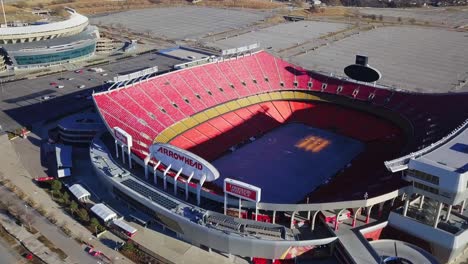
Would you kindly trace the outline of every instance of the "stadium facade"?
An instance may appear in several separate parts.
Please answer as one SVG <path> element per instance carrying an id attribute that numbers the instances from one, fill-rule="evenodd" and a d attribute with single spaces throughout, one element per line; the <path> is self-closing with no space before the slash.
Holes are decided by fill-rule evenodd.
<path id="1" fill-rule="evenodd" d="M 409 263 L 423 259 L 423 263 L 437 263 L 432 254 L 441 262 L 450 262 L 463 256 L 468 240 L 467 215 L 464 209 L 467 195 L 466 141 L 468 134 L 466 122 L 458 128 L 468 117 L 466 106 L 467 94 L 419 94 L 358 83 L 306 70 L 261 51 L 180 70 L 93 95 L 94 102 L 112 137 L 101 135 L 94 140 L 90 149 L 93 165 L 100 179 L 111 193 L 129 205 L 150 215 L 156 222 L 173 231 L 179 238 L 201 247 L 250 258 L 255 263 L 266 263 L 265 259 L 275 260 L 279 263 L 288 263 L 299 257 L 318 257 L 322 246 L 341 263 L 380 263 L 394 260 L 399 255 L 378 255 L 388 244 L 396 247 L 396 243 L 385 243 L 385 239 L 408 241 L 399 245 L 417 252 L 413 260 L 407 255 Z M 359 140 L 366 148 L 338 172 L 312 189 L 297 203 L 261 202 L 259 189 L 250 186 L 249 178 L 243 179 L 246 183 L 228 187 L 229 179 L 221 180 L 208 177 L 202 166 L 186 166 L 179 161 L 199 160 L 201 164 L 215 160 L 253 142 L 275 129 L 290 123 L 300 123 Z M 318 154 L 332 142 L 324 138 L 310 137 L 295 146 Z M 368 225 L 372 217 L 383 222 L 362 233 L 340 231 L 345 221 L 354 229 L 362 215 Z M 153 143 L 173 145 L 176 150 L 166 157 L 154 152 Z M 368 240 L 383 240 L 374 249 Z M 294 193 L 297 189 L 285 190 L 283 186 L 276 186 L 280 190 Z M 255 167 L 258 177 L 263 177 L 259 167 Z M 420 215 L 432 216 L 421 221 Z M 131 170 L 137 165 L 144 170 Z M 299 173 L 310 174 L 312 170 Z M 429 107 L 435 105 L 451 107 Z M 440 220 L 443 211 L 446 215 Z"/>
<path id="2" fill-rule="evenodd" d="M 88 58 L 94 55 L 96 51 L 96 44 L 100 37 L 98 29 L 90 25 L 88 18 L 76 12 L 75 10 L 66 8 L 70 16 L 67 20 L 45 24 L 23 26 L 21 27 L 9 27 L 0 29 L 0 42 L 4 42 L 1 47 L 1 51 L 8 69 L 26 69 L 43 67 L 47 67 L 59 64 L 68 63 Z"/>

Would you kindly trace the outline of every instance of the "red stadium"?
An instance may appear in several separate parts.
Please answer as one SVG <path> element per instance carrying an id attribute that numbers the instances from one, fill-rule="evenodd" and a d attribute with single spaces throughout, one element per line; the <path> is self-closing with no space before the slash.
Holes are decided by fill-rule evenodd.
<path id="1" fill-rule="evenodd" d="M 327 223 L 333 223 L 336 232 L 342 218 L 353 218 L 352 228 L 361 209 L 366 209 L 366 224 L 375 204 L 379 204 L 379 218 L 386 201 L 393 200 L 401 194 L 398 190 L 407 185 L 399 173 L 391 173 L 383 163 L 429 146 L 445 136 L 467 118 L 466 105 L 468 94 L 423 94 L 365 84 L 322 74 L 292 64 L 263 51 L 231 58 L 217 59 L 208 63 L 163 74 L 93 95 L 99 113 L 114 136 L 115 146 L 120 142 L 123 163 L 125 147 L 130 161 L 134 160 L 139 166 L 131 172 L 141 176 L 143 167 L 147 179 L 117 177 L 106 166 L 100 167 L 116 194 L 125 199 L 133 199 L 133 205 L 154 213 L 156 219 L 196 245 L 203 243 L 220 251 L 254 258 L 259 264 L 265 259 L 288 259 L 298 256 L 290 252 L 308 252 L 316 246 L 331 243 L 336 237 L 299 238 L 292 235 L 293 226 L 300 222 L 309 225 L 313 233 L 317 214 Z M 193 170 L 202 170 L 208 167 L 217 173 L 193 177 Z M 247 218 L 269 223 L 262 226 L 240 218 Z M 239 201 L 227 200 L 228 194 L 239 197 Z M 158 155 L 168 156 L 173 160 L 169 164 Z M 148 177 L 148 169 L 153 168 L 154 180 Z M 291 227 L 285 231 L 276 222 Z M 243 238 L 239 240 L 229 232 L 240 234 Z M 190 207 L 188 215 L 179 207 Z M 307 215 L 298 221 L 300 210 Z M 188 222 L 180 219 L 180 215 L 192 219 Z M 260 237 L 253 234 L 269 237 L 259 242 Z M 241 198 L 249 200 L 248 204 L 241 203 Z M 224 216 L 221 208 L 224 194 Z M 111 149 L 113 144 L 109 141 L 106 145 Z M 158 178 L 162 178 L 164 184 L 158 183 Z"/>
<path id="2" fill-rule="evenodd" d="M 109 129 L 118 126 L 133 136 L 132 152 L 143 161 L 147 155 L 149 146 L 155 142 L 169 143 L 194 153 L 211 162 L 231 151 L 234 146 L 242 146 L 251 139 L 257 138 L 287 124 L 301 124 L 357 140 L 363 144 L 363 149 L 352 158 L 352 166 L 342 164 L 338 171 L 332 169 L 332 178 L 311 193 L 312 189 L 302 193 L 295 202 L 306 199 L 323 202 L 361 198 L 365 191 L 372 196 L 396 189 L 402 184 L 399 175 L 392 175 L 384 168 L 384 162 L 423 147 L 439 139 L 465 118 L 457 110 L 462 107 L 467 96 L 438 95 L 409 93 L 359 84 L 311 72 L 262 51 L 250 55 L 180 70 L 152 78 L 130 86 L 94 95 L 95 102 Z M 221 184 L 207 183 L 205 191 L 221 193 Z M 260 167 L 247 167 L 252 177 L 259 174 Z M 270 177 L 260 176 L 267 179 L 254 182 L 261 184 L 272 181 Z M 229 173 L 228 177 L 237 178 L 224 167 L 220 171 Z M 309 176 L 302 173 L 301 181 L 307 181 Z M 313 148 L 313 142 L 302 144 L 306 147 Z M 282 191 L 282 184 L 275 186 L 273 181 L 273 187 Z M 319 135 L 311 140 L 325 140 Z M 244 181 L 249 183 L 253 180 L 243 177 Z M 327 161 L 322 157 L 318 162 Z M 178 181 L 185 182 L 182 176 Z M 302 183 L 294 181 L 299 187 Z M 274 202 L 282 203 L 275 198 Z"/>

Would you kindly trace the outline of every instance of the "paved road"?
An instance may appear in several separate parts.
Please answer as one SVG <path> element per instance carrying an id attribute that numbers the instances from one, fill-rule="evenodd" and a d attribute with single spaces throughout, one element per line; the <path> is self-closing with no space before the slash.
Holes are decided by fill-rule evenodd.
<path id="1" fill-rule="evenodd" d="M 19 139 L 11 142 L 4 135 L 0 137 L 0 148 L 2 151 L 2 157 L 0 160 L 0 174 L 6 178 L 10 179 L 12 183 L 19 187 L 30 197 L 34 200 L 49 213 L 52 213 L 58 221 L 58 223 L 66 223 L 67 227 L 72 231 L 74 235 L 86 240 L 108 256 L 112 258 L 116 258 L 116 263 L 132 263 L 115 251 L 108 248 L 97 240 L 93 238 L 91 232 L 81 225 L 68 215 L 63 212 L 63 209 L 59 208 L 57 204 L 51 200 L 49 195 L 43 190 L 37 187 L 32 181 L 32 177 L 40 177 L 46 175 L 40 163 L 40 158 L 38 157 L 39 149 L 38 139 L 31 134 L 30 140 L 23 140 Z M 68 239 L 77 244 L 73 247 L 78 251 L 82 250 L 74 240 Z M 62 241 L 59 240 L 57 245 L 62 245 Z M 70 253 L 70 255 L 75 254 L 81 255 L 81 253 Z M 29 165 L 25 168 L 22 164 Z M 70 252 L 64 250 L 67 254 Z"/>
<path id="2" fill-rule="evenodd" d="M 32 224 L 40 233 L 46 237 L 57 247 L 63 250 L 68 256 L 72 263 L 95 263 L 98 261 L 88 254 L 81 245 L 61 231 L 53 224 L 49 222 L 46 218 L 42 216 L 35 210 L 26 205 L 24 202 L 14 195 L 3 186 L 0 189 L 0 195 L 21 208 L 25 208 L 25 212 L 32 215 L 34 220 Z"/>
<path id="3" fill-rule="evenodd" d="M 1 127 L 0 132 L 12 130 L 20 125 L 30 125 L 34 123 L 50 119 L 88 106 L 92 106 L 92 101 L 85 98 L 91 94 L 93 90 L 101 90 L 105 81 L 113 79 L 113 77 L 157 65 L 161 71 L 168 70 L 172 65 L 180 63 L 182 61 L 153 53 L 148 53 L 139 56 L 120 60 L 106 65 L 98 66 L 105 70 L 106 76 L 85 70 L 81 73 L 76 73 L 72 71 L 50 75 L 33 79 L 22 80 L 0 84 L 0 124 Z M 52 98 L 47 100 L 40 99 L 44 96 L 49 96 Z M 79 89 L 79 85 L 85 85 L 87 88 Z M 60 85 L 64 85 L 61 90 L 56 87 Z"/>
<path id="4" fill-rule="evenodd" d="M 16 256 L 11 253 L 12 249 L 0 238 L 0 264 L 8 264 L 15 263 L 19 262 L 19 260 Z"/>

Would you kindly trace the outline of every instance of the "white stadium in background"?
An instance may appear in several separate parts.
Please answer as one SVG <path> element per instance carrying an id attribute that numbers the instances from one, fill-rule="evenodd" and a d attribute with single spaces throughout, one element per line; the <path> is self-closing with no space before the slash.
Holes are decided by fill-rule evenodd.
<path id="1" fill-rule="evenodd" d="M 70 16 L 67 20 L 44 24 L 38 25 L 32 25 L 20 27 L 6 27 L 0 28 L 0 44 L 9 44 L 30 42 L 74 35 L 83 31 L 89 24 L 88 18 L 78 13 L 74 9 L 66 8 Z"/>
<path id="2" fill-rule="evenodd" d="M 66 20 L 48 23 L 36 23 L 24 26 L 13 26 L 0 28 L 0 50 L 3 60 L 0 59 L 1 70 L 10 70 L 10 71 L 48 67 L 57 65 L 70 63 L 90 58 L 100 51 L 97 44 L 100 43 L 101 39 L 98 28 L 89 24 L 89 19 L 70 8 L 64 8 L 70 14 Z"/>

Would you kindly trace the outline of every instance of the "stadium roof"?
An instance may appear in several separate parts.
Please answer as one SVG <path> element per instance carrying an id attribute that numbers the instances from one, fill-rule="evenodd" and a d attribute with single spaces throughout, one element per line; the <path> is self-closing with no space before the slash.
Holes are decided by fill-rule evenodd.
<path id="1" fill-rule="evenodd" d="M 74 184 L 68 188 L 73 195 L 79 200 L 89 197 L 90 197 L 91 194 L 83 187 L 79 184 Z"/>
<path id="2" fill-rule="evenodd" d="M 117 217 L 117 214 L 104 204 L 100 203 L 99 204 L 95 204 L 92 208 L 91 206 L 91 211 L 97 216 L 105 222 L 107 222 Z"/>
<path id="3" fill-rule="evenodd" d="M 97 29 L 95 26 L 88 26 L 84 31 L 80 33 L 75 35 L 50 39 L 38 41 L 10 44 L 5 44 L 1 47 L 7 51 L 7 52 L 12 51 L 17 51 L 31 49 L 43 49 L 50 48 L 58 46 L 67 45 L 81 41 L 93 40 L 97 38 L 97 36 L 95 33 Z"/>
<path id="4" fill-rule="evenodd" d="M 47 24 L 35 25 L 20 27 L 12 27 L 0 28 L 0 36 L 17 35 L 24 35 L 31 34 L 46 33 L 61 30 L 78 26 L 83 24 L 88 23 L 88 18 L 82 15 L 75 12 L 70 12 L 70 18 L 66 20 Z"/>
<path id="5" fill-rule="evenodd" d="M 468 125 L 466 125 L 463 131 L 446 143 L 425 155 L 417 159 L 419 161 L 425 163 L 447 170 L 462 174 L 468 172 Z"/>
<path id="6" fill-rule="evenodd" d="M 102 120 L 97 113 L 81 113 L 75 115 L 69 116 L 59 121 L 58 126 L 59 126 L 66 130 L 70 130 L 77 131 L 81 130 L 90 131 L 90 130 L 94 131 L 105 130 L 106 128 Z"/>

